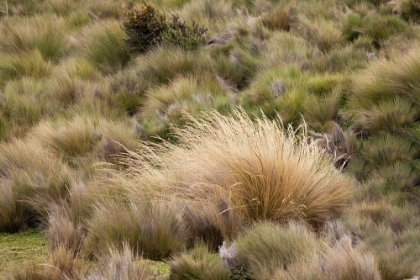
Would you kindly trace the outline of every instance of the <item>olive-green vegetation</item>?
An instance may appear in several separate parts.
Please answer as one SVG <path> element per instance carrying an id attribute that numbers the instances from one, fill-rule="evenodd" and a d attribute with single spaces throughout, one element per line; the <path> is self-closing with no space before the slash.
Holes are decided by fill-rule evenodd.
<path id="1" fill-rule="evenodd" d="M 420 274 L 420 3 L 416 0 L 307 0 L 152 0 L 148 1 L 80 0 L 0 0 L 0 274 L 7 279 L 184 279 L 408 279 Z"/>
<path id="2" fill-rule="evenodd" d="M 13 270 L 17 270 L 30 263 L 44 263 L 47 257 L 46 241 L 43 232 L 37 229 L 30 229 L 23 232 L 15 234 L 1 233 L 0 236 L 0 275 L 4 275 Z"/>

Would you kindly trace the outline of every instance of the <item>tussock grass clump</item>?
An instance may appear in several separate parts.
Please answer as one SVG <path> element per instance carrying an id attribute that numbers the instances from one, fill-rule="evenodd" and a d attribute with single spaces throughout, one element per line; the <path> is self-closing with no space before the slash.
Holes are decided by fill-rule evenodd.
<path id="1" fill-rule="evenodd" d="M 280 30 L 289 31 L 294 20 L 294 12 L 292 8 L 290 7 L 276 7 L 275 9 L 271 11 L 266 13 L 262 16 L 261 20 L 262 24 L 272 30 Z"/>
<path id="2" fill-rule="evenodd" d="M 420 19 L 420 4 L 418 1 L 414 0 L 394 0 L 389 3 L 391 6 L 393 10 L 393 12 L 397 12 L 401 17 L 402 18 L 407 21 L 412 21 L 418 23 Z"/>
<path id="3" fill-rule="evenodd" d="M 0 194 L 1 192 L 0 201 L 0 232 L 4 232 L 13 233 L 18 231 L 23 230 L 27 227 L 27 223 L 31 216 L 30 212 L 18 200 L 17 195 L 14 191 L 12 182 L 10 180 L 2 179 L 0 182 Z"/>
<path id="4" fill-rule="evenodd" d="M 69 254 L 72 252 L 74 258 L 78 255 L 81 249 L 83 243 L 84 237 L 84 233 L 82 225 L 78 222 L 75 216 L 73 210 L 62 201 L 61 205 L 57 204 L 52 204 L 50 207 L 48 219 L 48 225 L 46 233 L 46 238 L 48 242 L 48 246 L 51 252 L 58 250 L 62 250 L 66 249 Z"/>
<path id="5" fill-rule="evenodd" d="M 356 280 L 360 279 L 373 280 L 380 280 L 382 279 L 380 275 L 377 263 L 372 254 L 362 254 L 359 250 L 352 248 L 350 237 L 345 240 L 341 240 L 334 248 L 330 249 L 320 267 L 321 272 L 319 278 L 320 279 L 349 279 Z"/>
<path id="6" fill-rule="evenodd" d="M 23 79 L 8 82 L 4 90 L 6 101 L 5 105 L 2 110 L 4 116 L 10 126 L 9 130 L 6 135 L 6 139 L 15 137 L 16 138 L 22 137 L 35 125 L 44 118 L 50 117 L 56 114 L 60 111 L 60 108 L 49 102 L 45 102 L 46 86 L 43 81 L 27 77 L 21 78 Z"/>
<path id="7" fill-rule="evenodd" d="M 203 243 L 197 243 L 193 249 L 174 258 L 169 262 L 170 270 L 170 279 L 178 280 L 185 279 L 193 279 L 224 280 L 231 279 L 228 271 L 224 267 L 221 260 L 218 255 L 212 254 L 208 251 L 207 246 Z"/>
<path id="8" fill-rule="evenodd" d="M 67 54 L 68 48 L 68 42 L 65 33 L 66 28 L 63 19 L 58 19 L 38 17 L 34 17 L 32 18 L 23 20 L 18 22 L 17 24 L 13 23 L 6 24 L 1 32 L 5 32 L 4 38 L 0 45 L 2 49 L 10 53 L 20 54 L 36 50 L 40 53 L 45 60 L 58 61 L 62 56 Z"/>
<path id="9" fill-rule="evenodd" d="M 373 134 L 378 134 L 388 132 L 401 133 L 406 127 L 410 127 L 417 117 L 418 113 L 412 103 L 401 98 L 397 97 L 393 100 L 388 100 L 380 101 L 368 109 L 357 111 L 359 110 L 354 110 L 354 121 L 359 125 L 363 131 Z"/>
<path id="10" fill-rule="evenodd" d="M 179 212 L 175 205 L 170 205 L 162 201 L 133 203 L 124 204 L 108 201 L 98 205 L 94 209 L 92 217 L 87 223 L 88 232 L 83 250 L 88 255 L 92 257 L 101 255 L 108 246 L 114 246 L 121 249 L 126 242 L 135 252 L 151 259 L 159 260 L 168 257 L 185 249 L 187 236 L 184 222 L 178 213 Z"/>
<path id="11" fill-rule="evenodd" d="M 125 34 L 117 22 L 111 21 L 105 21 L 88 27 L 84 32 L 84 42 L 82 47 L 79 51 L 94 65 L 104 74 L 108 74 L 116 72 L 124 68 L 131 58 L 124 42 Z"/>
<path id="12" fill-rule="evenodd" d="M 298 29 L 300 33 L 302 33 L 303 37 L 312 42 L 323 52 L 327 52 L 332 49 L 336 48 L 344 44 L 344 38 L 340 29 L 336 25 L 333 21 L 320 20 L 314 21 L 302 16 L 298 18 Z"/>
<path id="13" fill-rule="evenodd" d="M 229 110 L 231 106 L 230 98 L 228 98 L 228 103 L 223 106 L 220 102 L 225 96 L 225 92 L 218 80 L 215 76 L 209 73 L 200 73 L 200 75 L 189 76 L 185 76 L 174 79 L 170 84 L 155 88 L 146 92 L 145 95 L 146 99 L 139 114 L 139 119 L 149 135 L 158 135 L 166 139 L 169 125 L 169 124 L 180 126 L 185 123 L 184 117 L 187 113 L 198 118 L 205 111 L 214 108 L 222 110 Z M 157 124 L 150 123 L 157 118 Z"/>
<path id="14" fill-rule="evenodd" d="M 57 128 L 45 122 L 38 125 L 32 134 L 45 143 L 55 153 L 59 156 L 70 159 L 79 156 L 83 155 L 92 150 L 97 142 L 100 140 L 100 135 L 95 134 L 94 126 L 88 119 L 87 121 L 80 118 L 74 120 Z"/>
<path id="15" fill-rule="evenodd" d="M 252 279 L 283 279 L 273 277 L 277 274 L 286 273 L 295 269 L 294 267 L 300 263 L 308 263 L 311 259 L 316 258 L 318 251 L 324 250 L 321 243 L 318 242 L 314 234 L 307 230 L 304 226 L 297 224 L 290 223 L 288 227 L 284 227 L 271 223 L 259 223 L 236 240 L 237 250 L 237 257 L 239 261 L 248 271 L 251 275 Z M 294 275 L 290 273 L 289 277 Z"/>
<path id="16" fill-rule="evenodd" d="M 71 180 L 72 173 L 65 164 L 34 141 L 29 141 L 15 140 L 6 144 L 0 145 L 0 175 L 10 186 L 14 198 L 25 210 L 25 216 L 26 224 L 22 224 L 23 228 L 28 225 L 35 226 L 40 221 L 46 221 L 49 204 L 54 202 L 58 202 L 66 197 Z M 5 192 L 5 196 L 11 191 L 6 187 L 1 189 Z"/>
<path id="17" fill-rule="evenodd" d="M 134 62 L 133 69 L 136 71 L 137 75 L 143 76 L 146 83 L 150 85 L 158 85 L 164 83 L 168 83 L 175 78 L 183 75 L 200 73 L 209 71 L 210 69 L 211 61 L 207 54 L 199 50 L 194 53 L 181 51 L 183 50 L 177 47 L 161 46 L 151 50 L 144 56 L 138 57 Z"/>
<path id="18" fill-rule="evenodd" d="M 377 13 L 373 12 L 366 15 L 361 15 L 356 13 L 352 13 L 348 15 L 347 19 L 343 22 L 343 33 L 347 39 L 352 40 L 356 39 L 360 35 L 366 35 L 372 38 L 378 47 L 382 45 L 384 41 L 393 36 L 397 34 L 408 34 L 412 28 L 408 24 L 399 18 L 395 16 L 391 15 L 381 15 Z"/>
<path id="19" fill-rule="evenodd" d="M 85 267 L 83 260 L 75 259 L 72 253 L 67 251 L 65 247 L 60 247 L 53 251 L 48 258 L 45 263 L 41 264 L 33 264 L 19 269 L 15 269 L 7 279 L 24 280 L 34 280 L 41 279 L 45 280 L 64 279 L 80 279 L 83 275 Z"/>
<path id="20" fill-rule="evenodd" d="M 255 124 L 242 111 L 236 111 L 233 117 L 224 117 L 215 112 L 211 113 L 205 121 L 192 120 L 193 124 L 174 133 L 181 143 L 180 147 L 173 147 L 174 152 L 170 159 L 174 169 L 181 173 L 186 183 L 195 185 L 199 182 L 219 186 L 224 190 L 234 207 L 247 218 L 253 220 L 269 219 L 282 222 L 292 219 L 303 219 L 313 225 L 322 224 L 325 219 L 339 212 L 345 205 L 352 188 L 349 180 L 334 169 L 330 162 L 323 156 L 315 143 L 308 143 L 306 136 L 299 138 L 291 130 L 285 131 L 278 124 L 267 119 L 258 119 Z"/>
<path id="21" fill-rule="evenodd" d="M 420 100 L 418 92 L 419 86 L 419 82 L 418 78 L 420 70 L 420 65 L 419 61 L 420 53 L 417 48 L 418 43 L 413 45 L 412 49 L 406 54 L 397 54 L 389 61 L 385 60 L 381 60 L 371 66 L 367 69 L 354 76 L 352 84 L 353 94 L 350 100 L 350 105 L 356 108 L 360 108 L 369 109 L 383 100 L 393 99 L 398 96 L 416 105 L 420 104 Z"/>
<path id="22" fill-rule="evenodd" d="M 99 264 L 97 268 L 92 272 L 87 275 L 88 279 L 97 280 L 115 279 L 128 280 L 132 279 L 135 280 L 149 280 L 156 279 L 157 271 L 152 267 L 146 263 L 144 259 L 138 255 L 134 254 L 131 248 L 125 244 L 122 248 L 118 249 L 109 248 L 111 249 L 98 260 Z"/>
<path id="23" fill-rule="evenodd" d="M 2 57 L 2 63 L 0 66 L 0 85 L 4 85 L 7 81 L 11 80 L 15 80 L 19 79 L 23 77 L 32 77 L 38 79 L 46 77 L 51 73 L 52 65 L 48 62 L 44 60 L 41 53 L 37 50 L 31 52 L 20 55 L 6 55 Z"/>

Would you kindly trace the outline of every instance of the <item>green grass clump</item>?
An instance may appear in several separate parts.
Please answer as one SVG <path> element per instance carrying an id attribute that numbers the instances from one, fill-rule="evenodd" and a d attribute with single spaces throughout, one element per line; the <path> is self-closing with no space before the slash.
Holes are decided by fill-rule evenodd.
<path id="1" fill-rule="evenodd" d="M 0 67 L 0 85 L 4 85 L 7 81 L 19 79 L 23 77 L 32 77 L 38 79 L 48 76 L 51 72 L 51 64 L 43 59 L 42 55 L 39 51 L 35 50 L 35 51 L 21 55 L 7 55 L 2 58 L 2 64 Z"/>
<path id="2" fill-rule="evenodd" d="M 263 15 L 261 20 L 262 24 L 272 30 L 280 30 L 289 31 L 294 19 L 294 13 L 292 8 L 290 7 L 276 7 L 275 9 Z"/>
<path id="3" fill-rule="evenodd" d="M 50 18 L 35 17 L 29 20 L 25 20 L 16 24 L 10 23 L 5 26 L 6 30 L 1 31 L 6 33 L 5 38 L 0 45 L 2 49 L 10 53 L 20 54 L 36 50 L 40 53 L 45 60 L 58 61 L 63 56 L 68 54 L 68 42 L 65 33 L 66 29 L 63 20 Z"/>
<path id="4" fill-rule="evenodd" d="M 130 56 L 124 42 L 125 34 L 117 22 L 109 21 L 94 25 L 84 31 L 84 42 L 80 52 L 82 52 L 84 56 L 104 74 L 108 74 L 116 72 L 120 70 L 126 66 L 130 59 Z"/>
<path id="5" fill-rule="evenodd" d="M 300 262 L 304 263 L 316 257 L 317 251 L 322 250 L 322 246 L 317 241 L 314 235 L 308 231 L 305 227 L 296 224 L 290 224 L 289 227 L 283 228 L 278 225 L 267 223 L 260 223 L 250 230 L 244 235 L 236 240 L 237 248 L 237 257 L 239 261 L 248 271 L 251 275 L 252 279 L 273 279 L 274 275 L 279 274 L 281 270 L 287 271 L 294 270 L 293 266 Z"/>
<path id="6" fill-rule="evenodd" d="M 404 34 L 410 32 L 410 26 L 408 25 L 402 20 L 395 16 L 389 15 L 384 16 L 376 13 L 370 13 L 365 16 L 358 14 L 353 13 L 348 15 L 347 19 L 344 23 L 343 28 L 343 32 L 347 39 L 351 41 L 355 39 L 360 35 L 366 35 L 373 39 L 373 40 L 377 46 L 381 46 L 383 42 L 392 36 L 399 34 Z"/>
<path id="7" fill-rule="evenodd" d="M 212 254 L 209 252 L 205 244 L 201 243 L 197 243 L 193 249 L 188 252 L 176 257 L 170 261 L 169 265 L 171 274 L 170 273 L 170 278 L 175 280 L 180 279 L 206 279 L 225 280 L 230 279 L 228 271 L 224 268 L 220 259 L 218 255 Z"/>
<path id="8" fill-rule="evenodd" d="M 93 214 L 87 226 L 88 232 L 83 250 L 88 255 L 92 257 L 102 255 L 104 249 L 111 245 L 122 249 L 123 243 L 127 243 L 133 249 L 135 253 L 141 254 L 145 257 L 156 260 L 161 260 L 179 252 L 185 249 L 187 236 L 185 226 L 176 208 L 167 206 L 162 202 L 155 202 L 131 203 L 125 206 L 115 203 L 111 201 L 106 204 L 98 205 L 95 209 Z"/>
<path id="9" fill-rule="evenodd" d="M 141 280 L 155 279 L 157 273 L 156 269 L 147 263 L 141 256 L 134 254 L 128 245 L 124 245 L 123 248 L 115 249 L 110 248 L 108 252 L 99 258 L 99 265 L 93 270 L 95 271 L 89 273 L 88 278 L 91 279 L 102 279 Z"/>

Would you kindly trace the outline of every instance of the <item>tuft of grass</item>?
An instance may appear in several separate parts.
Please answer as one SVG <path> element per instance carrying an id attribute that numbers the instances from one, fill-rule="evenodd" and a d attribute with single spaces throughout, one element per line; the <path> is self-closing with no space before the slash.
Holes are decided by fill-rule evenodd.
<path id="1" fill-rule="evenodd" d="M 48 147 L 59 157 L 70 159 L 75 157 L 84 155 L 93 149 L 96 143 L 100 140 L 101 136 L 95 133 L 94 126 L 92 122 L 84 120 L 80 118 L 76 118 L 70 122 L 62 124 L 57 129 L 51 124 L 44 122 L 39 124 L 34 130 L 32 134 L 38 139 L 42 141 Z"/>
<path id="2" fill-rule="evenodd" d="M 43 102 L 45 98 L 46 85 L 40 80 L 26 77 L 19 80 L 8 82 L 4 90 L 7 102 L 2 110 L 6 120 L 11 125 L 10 129 L 6 135 L 6 138 L 17 138 L 22 137 L 35 125 L 44 118 L 52 116 L 60 111 L 54 104 Z"/>
<path id="3" fill-rule="evenodd" d="M 104 279 L 139 280 L 149 280 L 156 279 L 157 271 L 140 256 L 134 253 L 128 244 L 124 244 L 122 248 L 118 249 L 109 248 L 108 252 L 101 256 L 102 257 L 98 260 L 99 264 L 94 270 L 87 275 L 88 279 L 94 279 L 99 280 Z"/>
<path id="4" fill-rule="evenodd" d="M 376 46 L 381 46 L 384 41 L 393 36 L 397 34 L 408 34 L 412 28 L 409 25 L 399 18 L 392 15 L 382 15 L 375 13 L 368 13 L 366 16 L 355 13 L 350 13 L 346 19 L 343 24 L 343 33 L 347 39 L 352 41 L 361 35 L 366 35 L 373 39 Z"/>
<path id="5" fill-rule="evenodd" d="M 18 200 L 17 194 L 13 191 L 13 183 L 11 180 L 3 179 L 0 182 L 0 194 L 1 192 L 0 201 L 0 232 L 5 232 L 12 233 L 20 231 L 27 227 L 27 223 L 31 216 L 28 210 Z"/>
<path id="6" fill-rule="evenodd" d="M 336 25 L 333 21 L 322 20 L 318 20 L 314 21 L 309 19 L 305 17 L 299 17 L 298 20 L 299 24 L 298 29 L 300 33 L 302 33 L 303 37 L 315 44 L 319 50 L 325 53 L 332 49 L 337 48 L 344 45 L 344 37 L 340 29 Z"/>
<path id="7" fill-rule="evenodd" d="M 322 244 L 318 242 L 314 234 L 307 230 L 304 226 L 292 223 L 285 227 L 271 223 L 266 223 L 258 223 L 235 241 L 237 248 L 237 257 L 242 266 L 246 268 L 252 279 L 272 279 L 276 274 L 287 273 L 287 271 L 294 270 L 293 267 L 300 263 L 306 263 L 317 256 L 318 251 L 323 251 Z"/>
<path id="8" fill-rule="evenodd" d="M 114 246 L 121 249 L 126 242 L 136 253 L 141 254 L 150 259 L 159 260 L 168 257 L 185 249 L 187 236 L 185 225 L 176 208 L 163 202 L 153 202 L 131 203 L 127 205 L 123 205 L 110 201 L 106 205 L 102 204 L 95 207 L 92 217 L 87 224 L 88 233 L 86 239 L 83 250 L 87 255 L 97 257 L 105 252 L 102 251 L 109 246 Z"/>
<path id="9" fill-rule="evenodd" d="M 94 65 L 104 74 L 108 74 L 117 72 L 125 67 L 130 60 L 130 56 L 124 42 L 125 34 L 120 25 L 113 21 L 106 21 L 86 28 L 83 34 L 84 38 L 84 42 L 82 47 L 79 51 Z"/>
<path id="10" fill-rule="evenodd" d="M 55 62 L 68 53 L 68 43 L 67 38 L 65 35 L 65 25 L 62 19 L 47 18 L 39 17 L 35 17 L 23 20 L 15 24 L 6 25 L 7 30 L 1 30 L 6 34 L 0 45 L 2 49 L 10 53 L 21 54 L 37 50 L 46 61 L 50 60 Z"/>
<path id="11" fill-rule="evenodd" d="M 348 279 L 355 280 L 359 279 L 374 280 L 380 280 L 382 279 L 379 272 L 378 265 L 372 254 L 362 254 L 359 250 L 352 248 L 350 237 L 346 240 L 342 241 L 329 251 L 322 264 L 320 265 L 321 271 L 319 279 Z"/>
<path id="12" fill-rule="evenodd" d="M 166 84 L 177 77 L 184 75 L 206 72 L 210 69 L 211 62 L 208 56 L 202 51 L 192 53 L 183 51 L 179 48 L 166 46 L 160 46 L 151 50 L 143 57 L 139 57 L 134 61 L 133 66 L 138 75 L 143 76 L 145 81 L 151 84 L 157 85 L 162 84 Z"/>
<path id="13" fill-rule="evenodd" d="M 222 242 L 232 240 L 242 231 L 244 222 L 242 217 L 235 210 L 234 212 L 231 206 L 222 198 L 210 200 L 205 201 L 188 201 L 188 199 L 183 200 L 185 204 L 183 215 L 185 221 L 189 232 L 190 240 L 190 247 L 198 240 L 201 240 L 207 245 L 208 249 L 214 252 L 224 243 Z"/>
<path id="14" fill-rule="evenodd" d="M 276 7 L 275 9 L 262 15 L 261 20 L 262 24 L 272 30 L 280 30 L 289 31 L 294 20 L 294 13 L 292 8 L 290 7 Z"/>
<path id="15" fill-rule="evenodd" d="M 0 85 L 4 85 L 7 81 L 19 79 L 23 77 L 32 77 L 38 79 L 43 78 L 49 76 L 52 67 L 50 63 L 44 60 L 41 53 L 37 50 L 31 52 L 20 55 L 7 55 L 2 58 L 2 65 L 0 65 Z"/>
<path id="16" fill-rule="evenodd" d="M 28 214 L 26 218 L 27 224 L 33 226 L 38 225 L 39 221 L 46 221 L 48 208 L 50 203 L 57 202 L 57 203 L 66 197 L 71 180 L 72 173 L 66 165 L 60 160 L 46 150 L 40 145 L 34 141 L 13 140 L 11 143 L 0 145 L 0 175 L 10 183 L 15 198 L 22 206 Z M 7 191 L 7 188 L 1 190 Z"/>
<path id="17" fill-rule="evenodd" d="M 83 243 L 84 237 L 83 227 L 79 224 L 77 222 L 76 218 L 70 207 L 63 203 L 61 205 L 55 204 L 50 206 L 47 228 L 46 233 L 46 238 L 48 242 L 48 246 L 51 252 L 60 251 L 66 250 L 66 254 L 73 253 L 73 259 L 79 254 Z"/>
<path id="18" fill-rule="evenodd" d="M 197 243 L 193 249 L 174 258 L 169 262 L 170 270 L 170 279 L 178 280 L 179 279 L 193 279 L 224 280 L 231 279 L 229 276 L 229 272 L 225 269 L 219 256 L 215 254 L 211 254 L 204 243 Z"/>
<path id="19" fill-rule="evenodd" d="M 181 143 L 181 147 L 171 147 L 174 151 L 170 162 L 179 173 L 183 169 L 182 176 L 187 184 L 193 184 L 202 183 L 219 186 L 224 190 L 235 208 L 249 220 L 262 220 L 266 219 L 284 222 L 290 219 L 296 219 L 300 218 L 315 226 L 322 224 L 325 219 L 340 212 L 345 205 L 352 188 L 350 181 L 336 170 L 327 159 L 323 156 L 315 143 L 308 142 L 306 136 L 297 137 L 290 127 L 287 132 L 278 123 L 263 119 L 256 120 L 256 124 L 242 111 L 236 111 L 232 117 L 225 117 L 215 112 L 210 113 L 206 119 L 202 121 L 191 119 L 192 125 L 174 132 Z"/>
<path id="20" fill-rule="evenodd" d="M 386 100 L 380 101 L 376 104 L 364 110 L 353 110 L 353 116 L 354 122 L 360 125 L 363 131 L 373 134 L 378 134 L 388 132 L 398 133 L 411 126 L 416 119 L 418 114 L 412 103 L 396 96 L 393 100 Z"/>

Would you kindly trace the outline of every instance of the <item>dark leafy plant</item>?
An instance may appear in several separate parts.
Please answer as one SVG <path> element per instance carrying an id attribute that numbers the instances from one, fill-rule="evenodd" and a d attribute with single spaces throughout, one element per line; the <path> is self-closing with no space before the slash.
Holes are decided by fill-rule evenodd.
<path id="1" fill-rule="evenodd" d="M 204 43 L 204 34 L 206 33 L 207 29 L 198 25 L 193 21 L 190 25 L 180 20 L 178 15 L 172 14 L 172 23 L 169 23 L 165 15 L 159 13 L 152 5 L 144 3 L 140 10 L 135 10 L 125 11 L 125 16 L 124 29 L 128 36 L 126 39 L 127 44 L 133 53 L 142 53 L 146 51 L 152 46 L 157 45 L 161 43 L 178 46 L 185 50 L 192 50 L 197 49 L 200 45 Z"/>
<path id="2" fill-rule="evenodd" d="M 185 22 L 180 21 L 179 16 L 174 14 L 172 16 L 172 23 L 170 23 L 167 30 L 162 33 L 162 42 L 168 44 L 172 45 L 176 45 L 180 47 L 185 50 L 193 50 L 198 48 L 204 41 L 204 36 L 207 30 L 206 28 L 200 26 L 193 21 L 190 25 Z"/>
<path id="3" fill-rule="evenodd" d="M 168 27 L 165 16 L 159 13 L 152 5 L 144 3 L 140 10 L 135 10 L 125 11 L 125 16 L 124 29 L 128 36 L 126 40 L 127 45 L 130 47 L 132 52 L 137 53 L 145 52 L 148 48 L 161 42 L 161 33 L 169 28 Z"/>

